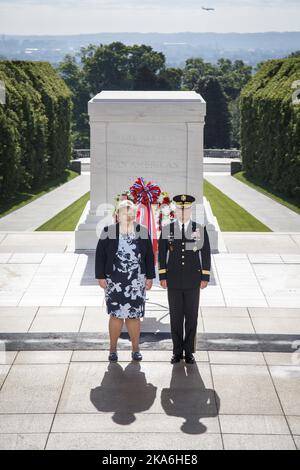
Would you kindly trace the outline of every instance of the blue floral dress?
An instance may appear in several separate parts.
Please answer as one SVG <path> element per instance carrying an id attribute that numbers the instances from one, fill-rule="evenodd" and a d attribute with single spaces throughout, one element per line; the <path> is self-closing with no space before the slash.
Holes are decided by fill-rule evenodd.
<path id="1" fill-rule="evenodd" d="M 118 248 L 114 262 L 112 274 L 106 276 L 107 285 L 105 292 L 105 297 L 107 309 L 107 313 L 118 318 L 125 319 L 134 319 L 144 317 L 146 291 L 145 286 L 146 278 L 145 274 L 141 273 L 140 260 L 141 255 L 138 241 L 135 237 L 135 232 L 128 234 L 119 233 L 119 239 Z"/>

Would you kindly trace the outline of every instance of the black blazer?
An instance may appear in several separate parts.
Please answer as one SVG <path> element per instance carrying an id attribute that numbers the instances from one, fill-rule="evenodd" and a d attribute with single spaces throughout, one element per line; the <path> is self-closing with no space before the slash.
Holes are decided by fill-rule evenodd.
<path id="1" fill-rule="evenodd" d="M 119 223 L 117 223 L 104 227 L 97 244 L 95 258 L 95 279 L 105 279 L 107 274 L 111 274 L 113 270 L 113 266 L 114 258 L 118 248 L 119 234 Z M 145 274 L 147 279 L 153 279 L 156 277 L 155 270 L 153 248 L 151 238 L 146 226 L 138 224 L 134 221 L 134 229 L 139 245 L 140 243 L 141 257 L 141 272 Z"/>

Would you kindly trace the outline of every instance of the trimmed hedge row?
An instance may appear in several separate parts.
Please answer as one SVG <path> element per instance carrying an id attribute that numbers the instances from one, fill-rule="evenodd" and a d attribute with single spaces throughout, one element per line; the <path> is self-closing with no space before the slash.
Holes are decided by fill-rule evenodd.
<path id="1" fill-rule="evenodd" d="M 6 95 L 6 104 L 0 104 L 0 192 L 1 198 L 11 196 L 19 190 L 27 188 L 34 188 L 50 178 L 59 176 L 68 165 L 71 154 L 70 128 L 72 104 L 70 91 L 64 82 L 48 62 L 0 61 L 0 79 L 5 83 Z"/>
<path id="2" fill-rule="evenodd" d="M 246 174 L 262 183 L 268 183 L 275 190 L 300 202 L 300 105 L 292 102 L 293 89 L 291 84 L 300 79 L 300 58 L 289 58 L 278 60 L 272 60 L 265 62 L 243 90 L 241 94 L 241 157 Z"/>

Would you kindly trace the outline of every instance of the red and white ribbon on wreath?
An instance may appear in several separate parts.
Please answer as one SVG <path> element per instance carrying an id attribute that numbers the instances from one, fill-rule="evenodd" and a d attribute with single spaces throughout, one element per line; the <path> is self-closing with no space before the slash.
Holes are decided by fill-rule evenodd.
<path id="1" fill-rule="evenodd" d="M 157 232 L 152 204 L 156 204 L 161 192 L 159 186 L 151 182 L 145 183 L 144 179 L 140 176 L 130 188 L 130 191 L 135 201 L 138 205 L 137 222 L 146 226 L 147 227 L 153 243 L 153 246 L 155 261 L 156 262 L 158 244 L 157 239 Z"/>

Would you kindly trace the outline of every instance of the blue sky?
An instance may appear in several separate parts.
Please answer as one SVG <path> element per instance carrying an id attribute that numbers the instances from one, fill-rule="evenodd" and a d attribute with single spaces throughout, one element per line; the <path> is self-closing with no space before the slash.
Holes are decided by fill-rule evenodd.
<path id="1" fill-rule="evenodd" d="M 300 31 L 300 0 L 172 0 L 0 0 L 0 34 L 76 34 L 83 33 L 136 31 L 143 32 L 175 32 L 179 31 L 212 32 Z M 214 7 L 214 12 L 202 11 L 201 6 Z"/>

